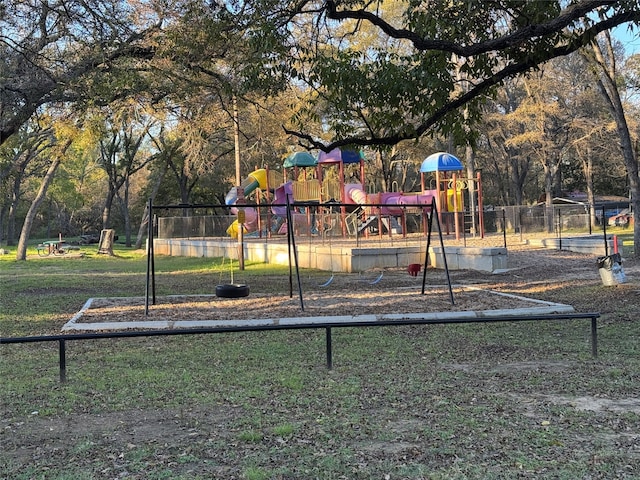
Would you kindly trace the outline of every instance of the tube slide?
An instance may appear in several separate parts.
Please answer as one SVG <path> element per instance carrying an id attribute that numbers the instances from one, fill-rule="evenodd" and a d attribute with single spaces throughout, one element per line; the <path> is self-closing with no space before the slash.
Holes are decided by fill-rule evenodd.
<path id="1" fill-rule="evenodd" d="M 246 179 L 240 185 L 244 197 L 249 196 L 256 188 L 267 189 L 267 173 L 265 169 L 258 169 L 248 175 Z M 258 215 L 255 208 L 248 207 L 243 209 L 245 213 L 244 232 L 247 233 L 255 230 L 257 226 Z M 237 196 L 238 192 L 238 187 L 232 187 L 225 197 L 225 205 L 235 205 L 238 200 Z M 225 232 L 233 238 L 237 238 L 239 231 L 239 224 L 236 219 Z M 238 213 L 238 208 L 233 207 L 230 212 L 235 215 Z"/>
<path id="2" fill-rule="evenodd" d="M 263 190 L 267 188 L 267 173 L 265 169 L 258 169 L 247 176 L 242 182 L 240 186 L 243 190 L 243 195 L 246 197 L 258 187 Z M 225 205 L 234 205 L 237 201 L 237 187 L 232 187 L 225 197 Z"/>
<path id="3" fill-rule="evenodd" d="M 274 199 L 273 203 L 280 206 L 272 206 L 272 212 L 277 216 L 282 217 L 286 217 L 286 211 L 287 195 L 289 198 L 289 203 L 293 202 L 293 189 L 292 182 L 290 181 L 283 184 L 276 189 L 274 193 Z"/>
<path id="4" fill-rule="evenodd" d="M 347 200 L 350 200 L 357 204 L 379 203 L 385 206 L 381 208 L 381 215 L 401 216 L 403 212 L 402 205 L 431 205 L 432 199 L 434 195 L 430 191 L 422 194 L 418 193 L 405 194 L 400 192 L 384 192 L 376 194 L 377 200 L 370 199 L 368 195 L 362 190 L 362 186 L 358 184 L 349 184 L 345 186 L 345 192 Z"/>
<path id="5" fill-rule="evenodd" d="M 256 209 L 247 207 L 243 209 L 245 213 L 244 232 L 245 233 L 251 232 L 255 230 L 257 226 L 257 217 L 258 217 Z M 240 226 L 237 219 L 227 228 L 226 233 L 234 239 L 238 237 Z M 232 208 L 231 210 L 234 215 L 237 214 L 238 210 L 237 208 Z"/>
<path id="6" fill-rule="evenodd" d="M 346 184 L 344 188 L 345 188 L 345 197 L 347 201 L 351 200 L 356 204 L 365 204 L 369 203 L 367 194 L 363 190 L 361 184 Z"/>

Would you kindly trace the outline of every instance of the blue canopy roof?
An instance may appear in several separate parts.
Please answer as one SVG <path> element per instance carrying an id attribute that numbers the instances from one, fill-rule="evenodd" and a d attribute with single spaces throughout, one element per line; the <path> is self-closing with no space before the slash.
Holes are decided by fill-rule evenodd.
<path id="1" fill-rule="evenodd" d="M 450 171 L 458 171 L 464 168 L 460 160 L 455 156 L 445 152 L 439 152 L 430 155 L 423 161 L 420 168 L 420 172 Z"/>

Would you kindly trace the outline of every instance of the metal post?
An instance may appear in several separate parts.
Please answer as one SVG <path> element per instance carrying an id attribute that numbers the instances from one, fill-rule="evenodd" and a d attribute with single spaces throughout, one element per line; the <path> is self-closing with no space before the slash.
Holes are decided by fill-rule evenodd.
<path id="1" fill-rule="evenodd" d="M 326 357 L 327 369 L 331 370 L 332 368 L 332 334 L 331 327 L 327 327 L 325 330 L 326 336 Z"/>
<path id="2" fill-rule="evenodd" d="M 146 271 L 145 294 L 145 315 L 148 315 L 149 311 L 149 299 L 151 287 L 152 266 L 153 244 L 153 210 L 152 199 L 150 198 L 147 206 L 149 214 L 148 214 L 147 237 L 147 267 Z"/>
<path id="3" fill-rule="evenodd" d="M 441 225 L 437 214 L 435 218 L 437 225 L 438 231 L 442 253 L 443 258 L 443 262 L 447 280 L 451 305 L 454 305 L 454 299 L 452 287 L 448 265 L 445 251 L 445 247 L 443 239 Z M 432 208 L 437 208 L 433 203 L 432 204 Z M 424 282 L 423 284 L 423 293 L 424 291 Z"/>
<path id="4" fill-rule="evenodd" d="M 431 242 L 431 234 L 434 215 L 436 212 L 435 205 L 435 201 L 432 197 L 431 210 L 430 214 L 427 214 L 427 239 L 425 253 L 421 294 L 423 295 L 425 294 L 426 280 L 426 275 L 429 259 L 429 250 Z M 426 208 L 422 210 L 426 213 Z"/>
<path id="5" fill-rule="evenodd" d="M 609 255 L 608 249 L 607 232 L 606 230 L 607 222 L 605 215 L 606 214 L 605 210 L 605 206 L 603 204 L 602 209 L 602 220 L 603 230 L 604 242 L 605 256 Z"/>
<path id="6" fill-rule="evenodd" d="M 484 210 L 483 201 L 483 194 L 481 178 L 481 172 L 479 169 L 477 173 L 477 177 L 478 207 L 478 222 L 481 234 L 481 238 L 484 238 L 485 231 L 484 230 L 484 215 L 483 208 Z"/>
<path id="7" fill-rule="evenodd" d="M 59 375 L 61 384 L 66 382 L 66 344 L 64 339 L 59 339 Z"/>
<path id="8" fill-rule="evenodd" d="M 304 311 L 304 306 L 302 288 L 299 269 L 297 250 L 295 242 L 293 219 L 291 211 L 291 205 L 289 199 L 289 195 L 286 195 L 287 215 L 287 225 L 288 237 L 290 240 L 289 245 L 289 257 L 293 252 L 293 258 L 294 260 L 296 273 L 301 310 Z M 291 274 L 291 265 L 290 268 L 290 285 L 292 281 Z M 290 287 L 290 291 L 292 292 L 292 287 Z M 291 262 L 291 257 L 288 261 Z"/>
<path id="9" fill-rule="evenodd" d="M 591 320 L 591 329 L 592 351 L 592 356 L 596 359 L 598 355 L 597 348 L 597 321 L 596 317 L 592 317 Z"/>
<path id="10" fill-rule="evenodd" d="M 562 250 L 562 227 L 561 210 L 562 209 L 558 208 L 558 222 L 557 226 L 559 242 L 559 250 Z"/>
<path id="11" fill-rule="evenodd" d="M 520 207 L 518 207 L 518 224 L 520 236 L 520 240 L 522 243 L 523 239 L 522 218 L 522 211 Z"/>
<path id="12" fill-rule="evenodd" d="M 503 244 L 504 248 L 507 248 L 506 226 L 506 213 L 504 209 L 502 211 L 502 220 L 503 240 Z"/>

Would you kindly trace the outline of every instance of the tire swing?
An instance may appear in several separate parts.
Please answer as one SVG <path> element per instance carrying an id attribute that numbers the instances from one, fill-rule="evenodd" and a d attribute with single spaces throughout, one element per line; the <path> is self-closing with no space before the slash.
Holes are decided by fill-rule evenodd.
<path id="1" fill-rule="evenodd" d="M 216 296 L 223 298 L 238 298 L 247 297 L 250 292 L 249 286 L 245 284 L 221 284 L 216 286 Z"/>
<path id="2" fill-rule="evenodd" d="M 216 287 L 216 297 L 223 298 L 241 298 L 249 296 L 250 290 L 248 285 L 242 284 L 234 283 L 233 272 L 233 260 L 230 259 L 230 271 L 231 283 L 225 284 L 218 284 Z M 220 280 L 222 280 L 222 273 L 224 266 L 226 255 L 223 258 L 220 273 Z M 238 227 L 245 228 L 241 223 Z"/>

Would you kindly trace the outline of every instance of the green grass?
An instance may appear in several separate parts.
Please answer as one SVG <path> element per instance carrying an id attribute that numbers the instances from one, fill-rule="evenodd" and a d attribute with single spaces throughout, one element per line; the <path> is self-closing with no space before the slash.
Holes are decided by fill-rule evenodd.
<path id="1" fill-rule="evenodd" d="M 599 359 L 590 358 L 588 322 L 416 326 L 337 329 L 334 333 L 334 370 L 325 369 L 324 331 L 288 331 L 67 342 L 68 383 L 58 383 L 57 344 L 0 345 L 0 479 L 193 479 L 392 478 L 397 479 L 636 478 L 640 471 L 640 455 L 636 446 L 640 420 L 637 407 L 640 378 L 639 328 L 636 321 L 619 321 L 610 313 L 599 329 L 601 346 Z M 90 296 L 143 296 L 147 259 L 140 253 L 117 246 L 115 258 L 89 253 L 82 259 L 32 259 L 20 263 L 6 255 L 0 258 L 0 335 L 11 336 L 55 333 Z M 157 258 L 158 290 L 165 293 L 206 293 L 228 273 L 229 264 L 212 259 Z M 283 291 L 287 269 L 249 264 L 242 278 L 261 291 Z M 556 293 L 568 301 L 594 297 L 599 291 L 590 285 Z M 576 407 L 583 398 L 613 402 L 610 407 L 584 411 Z M 638 311 L 637 301 L 624 308 Z"/>

